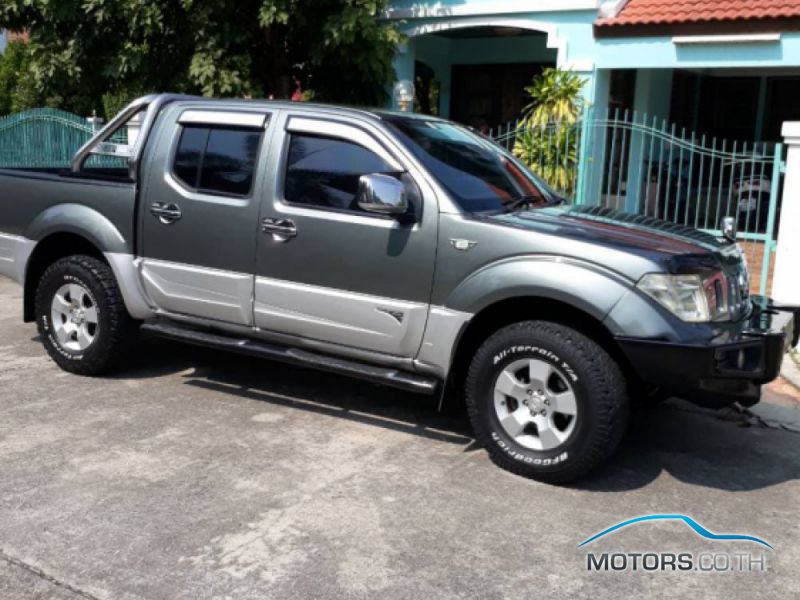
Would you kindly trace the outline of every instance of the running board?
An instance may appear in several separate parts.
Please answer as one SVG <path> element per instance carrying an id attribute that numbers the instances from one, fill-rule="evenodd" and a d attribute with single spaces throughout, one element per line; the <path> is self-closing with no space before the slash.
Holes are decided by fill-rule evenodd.
<path id="1" fill-rule="evenodd" d="M 161 322 L 141 324 L 141 330 L 156 336 L 176 340 L 194 345 L 220 349 L 341 374 L 418 393 L 434 394 L 440 382 L 434 378 L 406 372 L 391 368 L 382 367 L 316 353 L 300 349 L 270 344 L 245 338 L 241 338 L 191 329 Z"/>

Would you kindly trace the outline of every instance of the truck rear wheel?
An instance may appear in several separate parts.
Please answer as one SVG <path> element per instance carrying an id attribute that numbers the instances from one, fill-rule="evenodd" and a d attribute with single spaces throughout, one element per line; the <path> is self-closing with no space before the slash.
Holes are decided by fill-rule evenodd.
<path id="1" fill-rule="evenodd" d="M 578 479 L 605 461 L 616 449 L 626 429 L 629 407 L 625 379 L 619 367 L 606 351 L 595 342 L 574 329 L 555 323 L 543 321 L 527 321 L 505 327 L 487 339 L 471 361 L 466 384 L 466 398 L 469 415 L 478 441 L 486 447 L 493 461 L 503 468 L 520 475 L 551 483 L 566 483 Z"/>
<path id="2" fill-rule="evenodd" d="M 37 288 L 35 302 L 35 312 L 38 330 L 48 354 L 63 370 L 82 375 L 99 375 L 109 371 L 123 358 L 135 335 L 135 323 L 128 314 L 113 272 L 107 264 L 93 257 L 78 255 L 60 259 L 51 265 L 42 275 Z"/>

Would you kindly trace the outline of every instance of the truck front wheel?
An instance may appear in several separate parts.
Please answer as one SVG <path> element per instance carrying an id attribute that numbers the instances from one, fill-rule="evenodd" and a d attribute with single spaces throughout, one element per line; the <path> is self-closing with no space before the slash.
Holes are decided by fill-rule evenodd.
<path id="1" fill-rule="evenodd" d="M 62 369 L 77 374 L 90 376 L 102 374 L 112 369 L 124 356 L 135 335 L 135 323 L 128 314 L 112 270 L 106 263 L 89 256 L 76 255 L 60 259 L 47 268 L 38 284 L 35 300 L 35 313 L 39 334 L 49 355 Z"/>
<path id="2" fill-rule="evenodd" d="M 551 483 L 565 483 L 578 479 L 606 460 L 616 449 L 626 429 L 629 407 L 625 379 L 618 365 L 600 345 L 578 331 L 557 323 L 542 321 L 526 321 L 507 326 L 489 337 L 474 356 L 467 375 L 466 398 L 469 414 L 478 441 L 486 447 L 493 461 L 503 468 L 520 475 Z"/>

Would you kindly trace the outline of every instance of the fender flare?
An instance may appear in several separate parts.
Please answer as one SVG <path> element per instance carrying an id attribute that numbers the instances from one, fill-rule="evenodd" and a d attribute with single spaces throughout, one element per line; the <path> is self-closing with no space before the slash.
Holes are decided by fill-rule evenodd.
<path id="1" fill-rule="evenodd" d="M 56 233 L 70 233 L 83 237 L 93 244 L 103 253 L 132 254 L 132 240 L 126 240 L 117 227 L 105 216 L 96 210 L 87 206 L 73 203 L 66 203 L 53 206 L 40 213 L 29 225 L 24 232 L 25 238 L 38 242 L 50 235 Z"/>
<path id="2" fill-rule="evenodd" d="M 93 245 L 103 254 L 113 271 L 128 311 L 133 318 L 142 320 L 149 318 L 154 314 L 140 283 L 133 248 L 133 240 L 127 240 L 119 230 L 107 217 L 96 210 L 85 205 L 66 203 L 53 206 L 40 213 L 30 224 L 25 231 L 25 237 L 37 245 L 51 235 L 68 233 L 81 237 Z M 29 265 L 25 263 L 24 270 L 26 280 Z M 31 254 L 36 251 L 33 246 Z"/>
<path id="3" fill-rule="evenodd" d="M 508 299 L 523 297 L 534 297 L 553 300 L 570 305 L 594 317 L 598 322 L 602 322 L 617 303 L 632 288 L 633 283 L 616 273 L 591 263 L 575 259 L 544 255 L 516 257 L 488 264 L 472 274 L 453 290 L 444 304 L 448 308 L 475 315 L 489 306 Z"/>

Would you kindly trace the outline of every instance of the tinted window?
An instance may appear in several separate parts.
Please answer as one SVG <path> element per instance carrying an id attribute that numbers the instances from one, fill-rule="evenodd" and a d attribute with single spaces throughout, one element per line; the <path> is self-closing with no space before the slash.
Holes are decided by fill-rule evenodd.
<path id="1" fill-rule="evenodd" d="M 254 130 L 187 126 L 183 129 L 176 153 L 173 168 L 174 174 L 189 187 L 203 192 L 242 196 L 249 194 L 252 186 L 257 156 L 263 132 Z"/>
<path id="2" fill-rule="evenodd" d="M 502 210 L 516 199 L 526 198 L 543 203 L 558 199 L 556 194 L 496 145 L 464 128 L 448 122 L 390 116 L 385 119 L 396 132 L 400 140 L 427 168 L 431 173 L 446 189 L 464 211 L 473 212 Z"/>
<path id="3" fill-rule="evenodd" d="M 290 142 L 285 187 L 285 198 L 288 202 L 336 209 L 359 210 L 356 199 L 359 179 L 362 175 L 377 173 L 392 173 L 393 169 L 379 156 L 360 145 L 339 139 L 302 135 L 292 135 Z"/>
<path id="4" fill-rule="evenodd" d="M 212 129 L 209 135 L 203 160 L 200 178 L 200 189 L 238 195 L 246 195 L 250 192 L 261 136 L 261 132 L 241 130 Z"/>
<path id="5" fill-rule="evenodd" d="M 189 187 L 196 188 L 198 183 L 199 166 L 206 143 L 209 131 L 208 128 L 190 127 L 184 127 L 181 136 L 175 158 L 173 170 L 175 175 Z"/>

